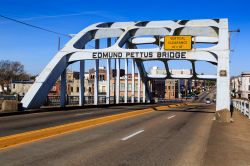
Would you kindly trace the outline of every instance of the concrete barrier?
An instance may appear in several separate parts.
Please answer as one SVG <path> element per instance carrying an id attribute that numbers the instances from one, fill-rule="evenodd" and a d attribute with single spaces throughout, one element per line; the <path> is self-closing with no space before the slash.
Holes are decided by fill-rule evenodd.
<path id="1" fill-rule="evenodd" d="M 17 112 L 18 110 L 18 106 L 19 102 L 15 100 L 4 100 L 2 103 L 2 107 L 1 111 L 4 112 Z"/>
<path id="2" fill-rule="evenodd" d="M 230 122 L 231 118 L 230 120 L 231 116 L 230 111 L 227 109 L 223 109 L 215 112 L 215 117 L 218 122 L 228 122 L 226 123 Z"/>

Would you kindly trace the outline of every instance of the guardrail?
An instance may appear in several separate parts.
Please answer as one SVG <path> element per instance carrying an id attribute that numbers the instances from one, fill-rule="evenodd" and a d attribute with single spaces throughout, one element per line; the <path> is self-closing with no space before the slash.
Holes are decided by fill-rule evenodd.
<path id="1" fill-rule="evenodd" d="M 250 109 L 249 105 L 250 107 L 250 102 L 249 100 L 237 99 L 233 99 L 232 102 L 233 102 L 233 106 L 236 110 L 241 112 L 242 114 L 246 116 L 250 119 Z"/>

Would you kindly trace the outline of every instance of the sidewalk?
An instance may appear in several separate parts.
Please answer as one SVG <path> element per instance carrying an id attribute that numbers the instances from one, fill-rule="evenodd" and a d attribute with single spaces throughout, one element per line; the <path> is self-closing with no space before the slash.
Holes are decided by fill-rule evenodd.
<path id="1" fill-rule="evenodd" d="M 232 123 L 219 123 L 215 121 L 211 129 L 210 136 L 208 141 L 207 150 L 204 157 L 204 166 L 250 166 L 250 120 L 246 117 L 241 114 L 237 111 L 235 111 L 233 116 L 234 122 Z"/>

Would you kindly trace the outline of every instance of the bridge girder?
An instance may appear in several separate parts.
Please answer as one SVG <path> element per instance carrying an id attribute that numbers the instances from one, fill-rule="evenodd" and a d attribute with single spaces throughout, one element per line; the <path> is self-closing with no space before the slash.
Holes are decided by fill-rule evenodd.
<path id="1" fill-rule="evenodd" d="M 229 109 L 229 102 L 230 98 L 229 93 L 229 46 L 228 23 L 228 19 L 208 19 L 206 20 L 181 20 L 159 21 L 120 22 L 97 23 L 89 26 L 81 31 L 72 38 L 54 57 L 36 79 L 35 82 L 22 100 L 23 106 L 26 108 L 36 108 L 41 106 L 50 90 L 53 85 L 59 77 L 66 69 L 68 65 L 77 61 L 107 59 L 134 59 L 137 63 L 138 68 L 147 90 L 147 86 L 146 80 L 150 78 L 162 78 L 176 79 L 180 78 L 199 79 L 217 79 L 217 101 L 216 110 Z M 186 60 L 192 62 L 193 75 L 187 76 L 170 75 L 168 67 L 165 76 L 154 77 L 146 74 L 143 70 L 144 67 L 142 62 L 146 60 L 162 60 L 166 66 L 169 60 Z M 192 37 L 194 47 L 188 51 L 165 51 L 163 45 L 163 39 L 165 35 L 191 35 Z M 217 66 L 217 75 L 198 75 L 195 70 L 195 61 L 205 61 L 213 64 Z M 98 41 L 104 39 L 109 40 L 107 47 L 103 48 L 97 47 L 88 49 L 87 46 L 90 41 Z M 152 48 L 140 48 L 141 45 L 146 45 L 155 46 Z M 111 37 L 116 39 L 115 43 L 111 44 Z M 198 44 L 202 44 L 207 47 L 198 47 Z M 148 95 L 150 94 L 148 90 L 147 91 Z"/>

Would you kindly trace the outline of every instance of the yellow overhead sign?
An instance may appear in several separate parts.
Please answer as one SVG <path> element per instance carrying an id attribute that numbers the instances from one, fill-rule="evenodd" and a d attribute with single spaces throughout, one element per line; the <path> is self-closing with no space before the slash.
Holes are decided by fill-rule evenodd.
<path id="1" fill-rule="evenodd" d="M 192 36 L 165 36 L 164 39 L 164 49 L 167 50 L 191 50 L 192 48 Z"/>

